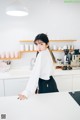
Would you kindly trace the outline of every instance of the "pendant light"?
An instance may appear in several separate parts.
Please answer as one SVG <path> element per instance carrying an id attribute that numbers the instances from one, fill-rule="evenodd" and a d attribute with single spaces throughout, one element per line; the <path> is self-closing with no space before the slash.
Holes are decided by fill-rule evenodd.
<path id="1" fill-rule="evenodd" d="M 6 14 L 12 16 L 26 16 L 30 13 L 28 13 L 28 9 L 20 2 L 16 0 L 16 1 L 9 5 L 6 10 Z"/>

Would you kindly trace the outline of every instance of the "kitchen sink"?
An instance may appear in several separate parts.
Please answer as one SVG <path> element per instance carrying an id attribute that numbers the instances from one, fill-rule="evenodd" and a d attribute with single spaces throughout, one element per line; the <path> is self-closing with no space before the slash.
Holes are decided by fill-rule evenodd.
<path id="1" fill-rule="evenodd" d="M 31 71 L 32 70 L 26 69 L 13 69 L 9 71 L 9 74 L 13 76 L 17 76 L 26 75 L 30 75 Z"/>

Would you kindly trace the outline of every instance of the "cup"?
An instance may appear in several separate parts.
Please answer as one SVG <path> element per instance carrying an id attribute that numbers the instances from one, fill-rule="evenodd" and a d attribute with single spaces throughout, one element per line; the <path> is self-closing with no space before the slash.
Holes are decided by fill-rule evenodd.
<path id="1" fill-rule="evenodd" d="M 68 48 L 66 44 L 65 46 L 64 44 L 63 49 L 67 49 Z"/>
<path id="2" fill-rule="evenodd" d="M 70 45 L 68 45 L 68 49 L 70 49 Z"/>
<path id="3" fill-rule="evenodd" d="M 37 49 L 35 44 L 34 47 L 35 52 Z"/>
<path id="4" fill-rule="evenodd" d="M 15 52 L 14 55 L 16 59 L 18 56 L 18 52 Z"/>
<path id="5" fill-rule="evenodd" d="M 34 45 L 30 44 L 30 51 L 33 51 L 33 46 Z"/>
<path id="6" fill-rule="evenodd" d="M 29 49 L 29 48 L 28 44 L 25 44 L 25 51 L 28 51 Z"/>
<path id="7" fill-rule="evenodd" d="M 20 50 L 23 51 L 24 51 L 24 44 L 21 44 L 20 46 Z"/>
<path id="8" fill-rule="evenodd" d="M 11 58 L 14 58 L 14 52 L 11 52 L 10 55 Z"/>
<path id="9" fill-rule="evenodd" d="M 53 45 L 53 50 L 57 50 L 57 46 L 55 45 Z"/>
<path id="10" fill-rule="evenodd" d="M 9 54 L 10 56 L 9 52 L 6 52 L 6 58 L 9 58 Z"/>
<path id="11" fill-rule="evenodd" d="M 71 49 L 73 50 L 74 49 L 74 45 L 71 45 Z"/>
<path id="12" fill-rule="evenodd" d="M 61 50 L 63 48 L 59 47 L 58 46 L 58 50 Z"/>
<path id="13" fill-rule="evenodd" d="M 1 58 L 5 58 L 5 53 L 3 51 L 1 54 Z"/>

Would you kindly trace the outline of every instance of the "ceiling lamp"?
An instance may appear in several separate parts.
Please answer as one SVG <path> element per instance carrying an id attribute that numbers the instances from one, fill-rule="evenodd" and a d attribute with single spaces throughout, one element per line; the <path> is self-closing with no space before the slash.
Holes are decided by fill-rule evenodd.
<path id="1" fill-rule="evenodd" d="M 30 13 L 28 13 L 28 9 L 22 4 L 18 1 L 15 1 L 15 2 L 9 5 L 6 10 L 6 14 L 12 16 L 26 16 Z"/>

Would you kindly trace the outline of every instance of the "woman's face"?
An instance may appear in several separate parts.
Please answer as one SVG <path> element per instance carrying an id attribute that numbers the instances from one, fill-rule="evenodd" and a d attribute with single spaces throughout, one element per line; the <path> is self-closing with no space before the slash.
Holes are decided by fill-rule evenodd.
<path id="1" fill-rule="evenodd" d="M 46 50 L 48 48 L 48 44 L 47 44 L 40 40 L 36 40 L 35 42 L 37 49 L 38 53 L 40 51 Z"/>

